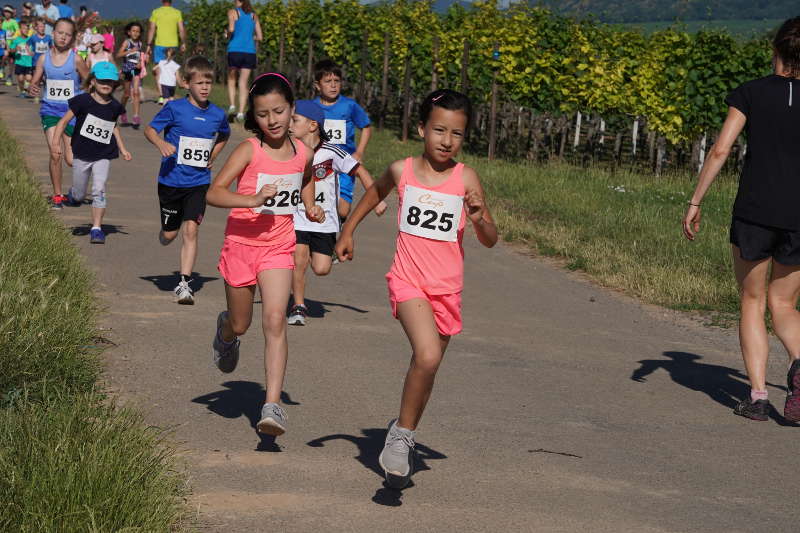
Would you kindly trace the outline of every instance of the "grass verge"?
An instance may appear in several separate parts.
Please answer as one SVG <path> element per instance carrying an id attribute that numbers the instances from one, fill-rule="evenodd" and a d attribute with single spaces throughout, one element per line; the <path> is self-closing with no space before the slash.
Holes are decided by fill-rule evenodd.
<path id="1" fill-rule="evenodd" d="M 48 208 L 24 164 L 17 145 L 0 122 L 0 211 L 0 502 L 0 531 L 43 532 L 82 531 L 174 531 L 181 521 L 184 511 L 182 500 L 184 482 L 176 470 L 173 452 L 156 429 L 148 428 L 135 412 L 116 408 L 96 389 L 100 368 L 98 350 L 94 350 L 95 304 L 91 290 L 91 278 L 63 226 L 48 213 Z"/>
<path id="2" fill-rule="evenodd" d="M 711 315 L 715 322 L 726 323 L 738 309 L 738 297 L 732 270 L 728 232 L 731 206 L 736 190 L 736 181 L 725 177 L 717 181 L 704 201 L 701 235 L 691 244 L 682 235 L 680 222 L 696 182 L 687 176 L 657 178 L 630 173 L 554 164 L 544 166 L 488 160 L 466 154 L 459 158 L 478 171 L 502 236 L 506 241 L 524 243 L 540 254 L 566 259 L 568 268 L 583 271 L 603 285 L 622 290 L 647 302 L 678 310 L 701 311 Z M 367 151 L 367 167 L 377 176 L 392 160 L 418 154 L 422 148 L 419 142 L 401 143 L 391 131 L 376 131 Z"/>

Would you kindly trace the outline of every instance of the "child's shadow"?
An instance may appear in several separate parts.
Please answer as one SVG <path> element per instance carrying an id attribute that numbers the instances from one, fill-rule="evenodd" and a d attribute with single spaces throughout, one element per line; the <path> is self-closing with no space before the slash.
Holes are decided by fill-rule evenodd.
<path id="1" fill-rule="evenodd" d="M 159 290 L 167 292 L 173 291 L 180 281 L 180 273 L 177 271 L 173 271 L 172 274 L 162 275 L 141 276 L 140 279 L 153 283 Z M 196 293 L 200 291 L 206 283 L 220 279 L 216 277 L 204 277 L 193 271 L 190 286 L 193 292 Z"/>
<path id="2" fill-rule="evenodd" d="M 124 235 L 130 234 L 124 230 L 125 226 L 110 224 L 102 224 L 101 228 L 106 235 L 109 235 L 118 233 Z M 79 225 L 71 227 L 71 234 L 75 236 L 86 236 L 90 234 L 90 231 L 93 225 L 90 223 Z"/>
<path id="3" fill-rule="evenodd" d="M 318 301 L 306 298 L 304 301 L 307 309 L 307 316 L 313 318 L 323 318 L 325 314 L 332 312 L 326 307 L 328 306 L 341 308 L 361 314 L 367 313 L 370 311 L 353 306 L 331 302 Z M 294 305 L 294 301 L 291 295 L 287 303 L 287 317 L 291 312 L 291 310 Z"/>
<path id="4" fill-rule="evenodd" d="M 334 434 L 312 440 L 306 444 L 312 447 L 323 447 L 327 441 L 342 440 L 355 444 L 359 453 L 355 458 L 365 467 L 374 472 L 383 479 L 384 472 L 378 461 L 378 457 L 384 446 L 387 430 L 383 428 L 361 429 L 362 437 L 344 434 Z M 430 460 L 445 459 L 447 456 L 426 446 L 417 443 L 415 447 L 414 460 L 414 473 L 431 469 L 425 461 Z M 371 500 L 379 505 L 392 506 L 401 506 L 402 491 L 390 488 L 384 484 L 382 488 L 378 489 Z M 407 488 L 414 486 L 412 481 Z"/>
<path id="5" fill-rule="evenodd" d="M 261 384 L 247 381 L 229 381 L 222 384 L 226 389 L 221 390 L 194 398 L 192 402 L 206 405 L 208 410 L 222 417 L 233 419 L 245 416 L 254 430 L 260 419 L 261 410 L 264 400 L 265 390 Z M 276 437 L 257 433 L 261 440 L 257 446 L 255 451 L 263 451 L 278 452 L 282 451 L 275 441 Z M 287 405 L 300 405 L 300 403 L 293 401 L 288 393 L 284 391 L 281 394 L 281 401 Z"/>

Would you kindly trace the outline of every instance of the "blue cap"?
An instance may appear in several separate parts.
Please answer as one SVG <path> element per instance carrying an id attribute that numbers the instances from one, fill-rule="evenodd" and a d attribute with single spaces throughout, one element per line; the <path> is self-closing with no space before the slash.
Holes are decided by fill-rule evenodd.
<path id="1" fill-rule="evenodd" d="M 97 62 L 92 68 L 91 73 L 99 80 L 104 80 L 119 81 L 119 73 L 115 64 L 107 61 Z"/>
<path id="2" fill-rule="evenodd" d="M 295 113 L 305 117 L 318 123 L 320 137 L 324 142 L 329 140 L 325 131 L 324 130 L 324 125 L 325 119 L 324 112 L 320 105 L 311 100 L 297 100 L 295 103 Z"/>

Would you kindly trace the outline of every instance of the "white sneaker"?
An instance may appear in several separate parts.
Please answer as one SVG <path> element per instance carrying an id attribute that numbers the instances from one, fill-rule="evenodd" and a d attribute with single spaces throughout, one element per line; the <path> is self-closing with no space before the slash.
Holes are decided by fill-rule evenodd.
<path id="1" fill-rule="evenodd" d="M 265 403 L 261 412 L 261 419 L 256 426 L 258 432 L 274 436 L 279 436 L 286 432 L 286 423 L 288 419 L 285 412 L 282 407 L 275 403 Z"/>
<path id="2" fill-rule="evenodd" d="M 181 280 L 174 290 L 177 300 L 176 300 L 178 304 L 187 305 L 194 305 L 193 290 L 188 286 L 191 280 L 185 281 Z"/>

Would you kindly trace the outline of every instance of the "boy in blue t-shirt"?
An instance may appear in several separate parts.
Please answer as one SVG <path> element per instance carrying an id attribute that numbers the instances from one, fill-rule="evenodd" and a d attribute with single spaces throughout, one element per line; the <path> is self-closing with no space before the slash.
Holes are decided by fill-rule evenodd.
<path id="1" fill-rule="evenodd" d="M 210 167 L 228 140 L 230 129 L 225 112 L 208 100 L 213 82 L 213 67 L 207 58 L 196 56 L 189 59 L 181 69 L 182 84 L 189 92 L 187 97 L 167 103 L 153 119 L 145 131 L 145 137 L 158 148 L 162 156 L 158 180 L 158 189 L 162 227 L 159 237 L 161 244 L 166 246 L 174 240 L 181 230 L 183 235 L 181 252 L 180 281 L 174 290 L 178 304 L 194 304 L 193 292 L 189 285 L 197 253 L 198 228 L 204 216 L 206 203 L 205 196 L 211 180 Z M 159 134 L 164 130 L 164 140 Z"/>
<path id="2" fill-rule="evenodd" d="M 34 53 L 33 58 L 33 65 L 36 65 L 40 56 L 48 51 L 52 45 L 53 41 L 52 36 L 45 34 L 45 22 L 41 19 L 37 19 L 34 25 L 35 33 L 28 40 L 28 44 Z"/>
<path id="3" fill-rule="evenodd" d="M 322 107 L 325 117 L 324 129 L 331 144 L 338 145 L 354 157 L 357 161 L 362 161 L 371 133 L 369 116 L 355 100 L 341 95 L 342 79 L 342 69 L 330 59 L 317 62 L 314 69 L 314 87 L 319 96 L 314 100 Z M 339 174 L 340 196 L 338 203 L 338 213 L 342 221 L 349 213 L 353 197 L 354 177 L 347 174 Z M 382 201 L 374 211 L 381 215 L 386 210 L 386 204 Z M 362 130 L 357 148 L 355 142 L 355 129 Z M 366 190 L 372 183 L 362 183 Z"/>

